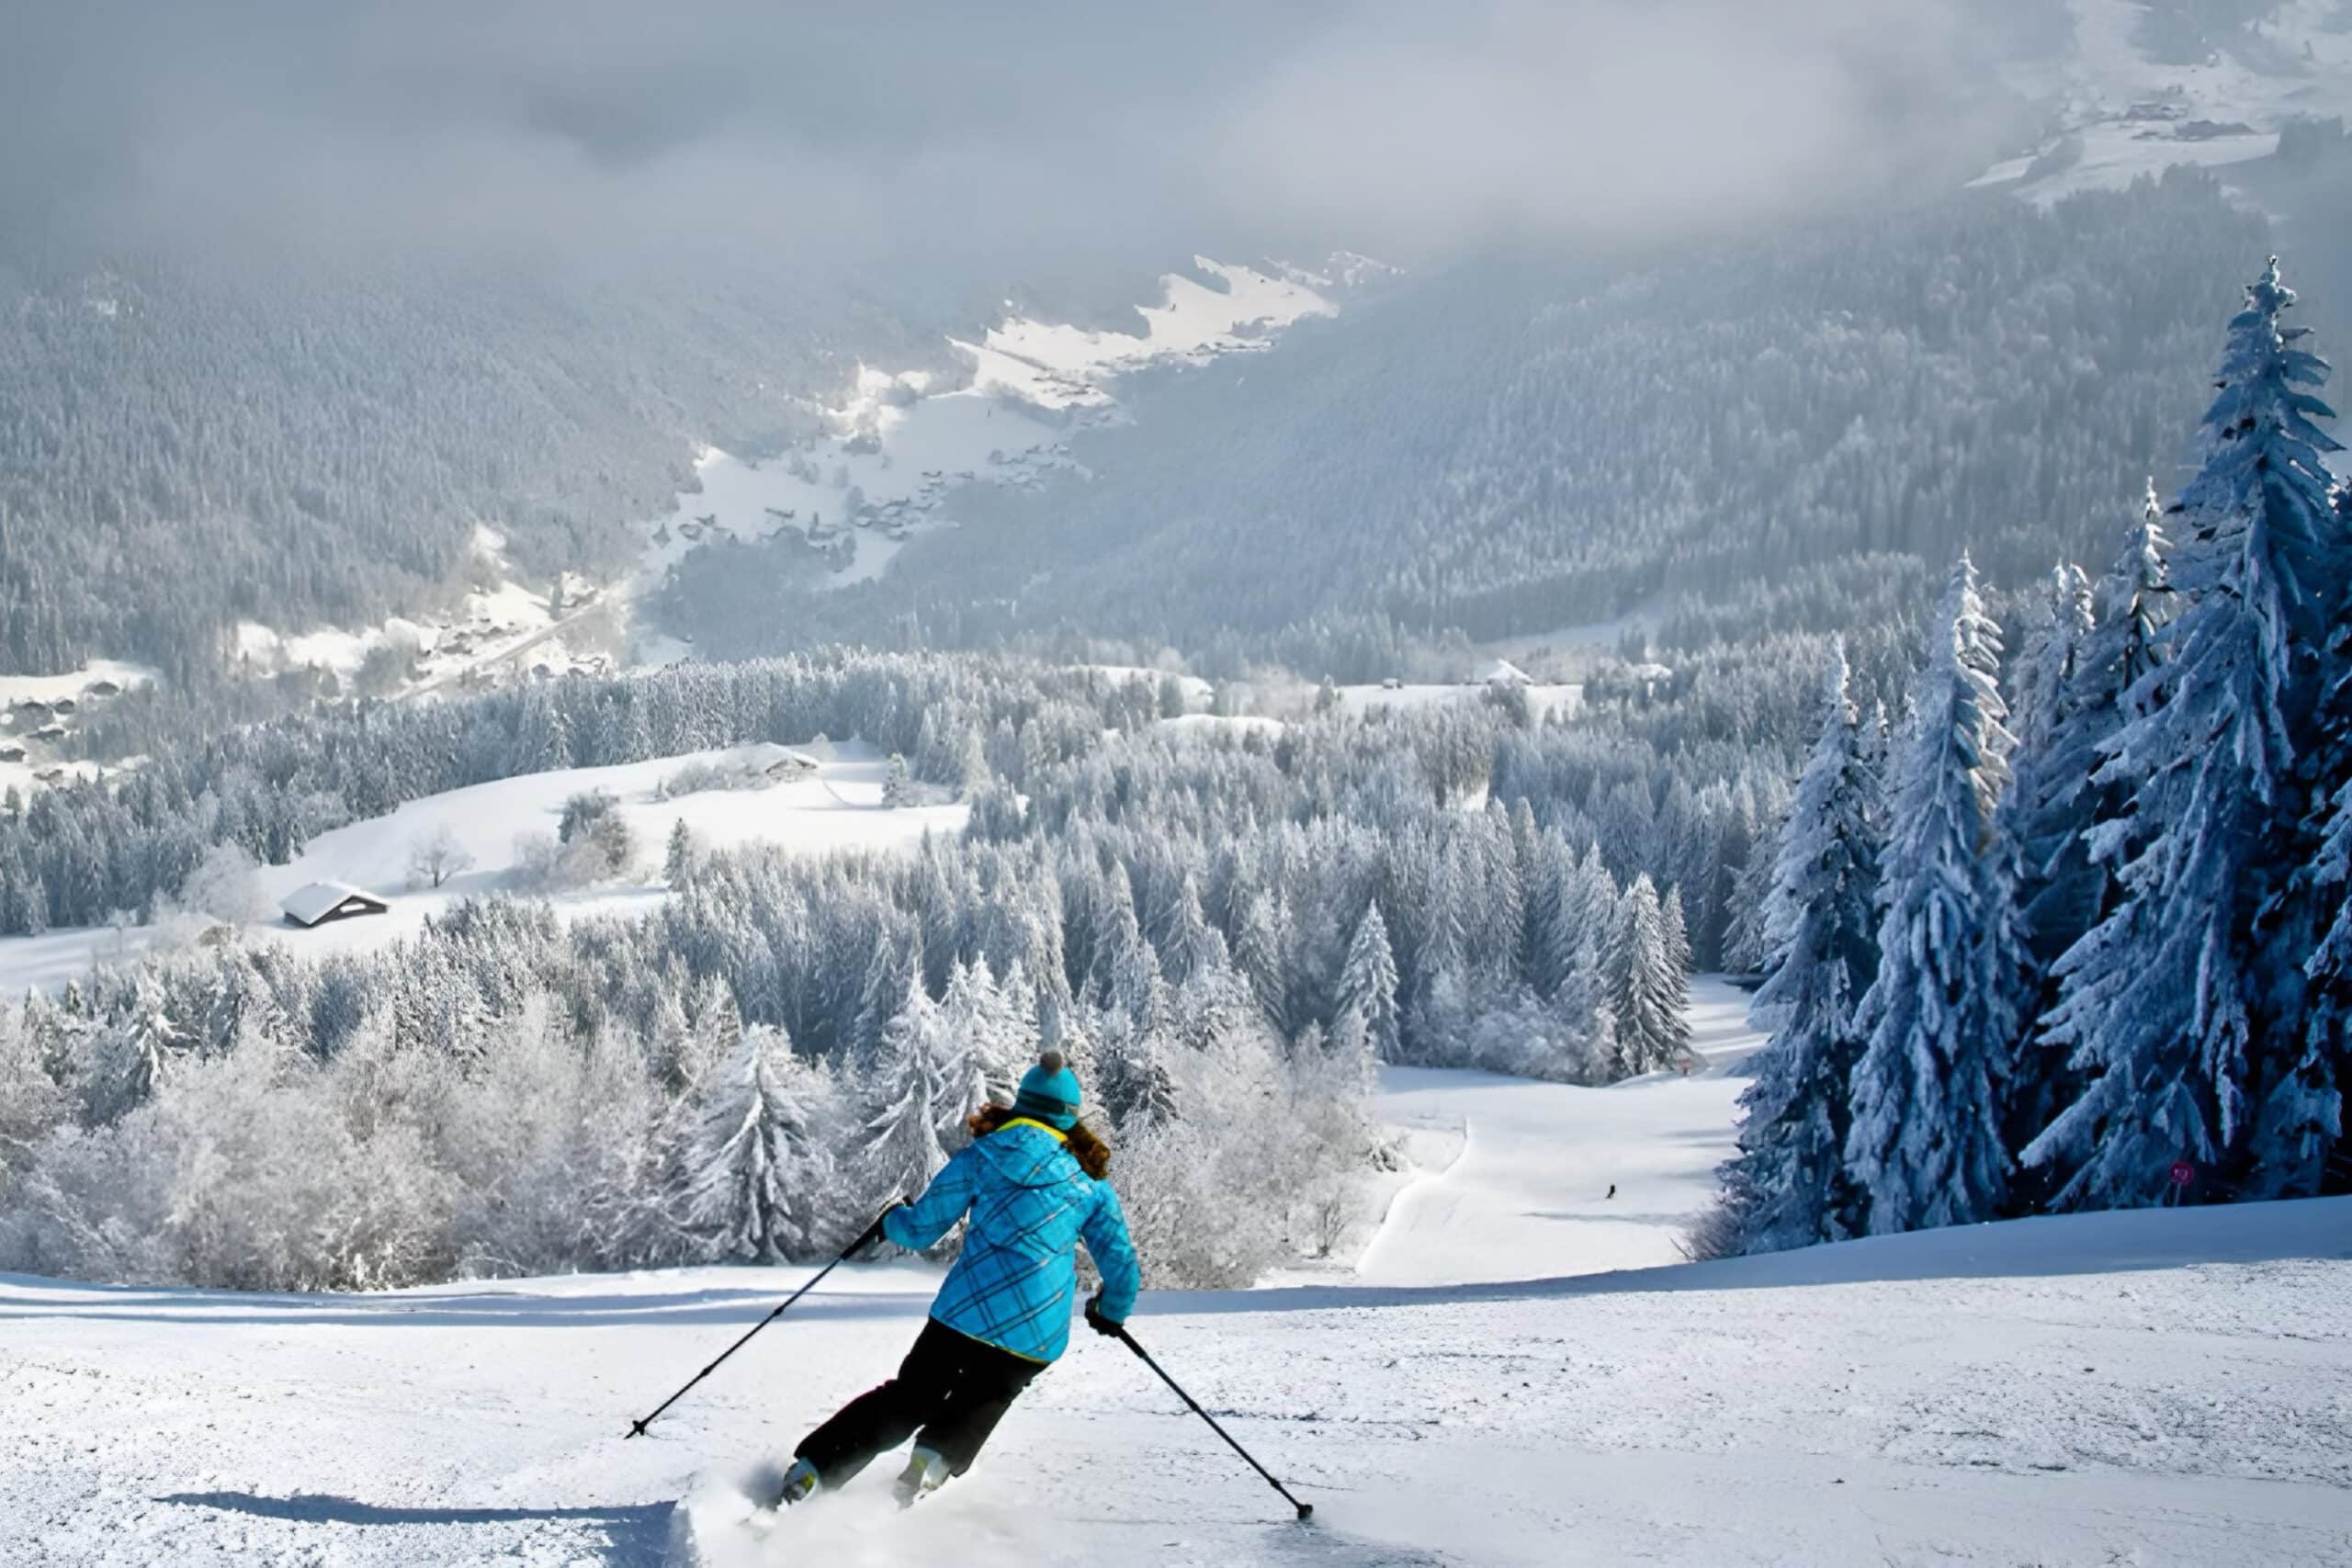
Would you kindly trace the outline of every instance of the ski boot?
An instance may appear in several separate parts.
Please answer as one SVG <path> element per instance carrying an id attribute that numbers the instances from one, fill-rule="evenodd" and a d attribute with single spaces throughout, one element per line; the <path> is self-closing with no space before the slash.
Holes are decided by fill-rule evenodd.
<path id="1" fill-rule="evenodd" d="M 901 1507 L 910 1507 L 923 1496 L 944 1485 L 951 1477 L 950 1468 L 945 1459 L 933 1450 L 919 1446 L 913 1450 L 907 1466 L 896 1481 L 894 1490 Z"/>
<path id="2" fill-rule="evenodd" d="M 784 1476 L 781 1484 L 780 1504 L 787 1506 L 804 1500 L 814 1494 L 820 1486 L 820 1478 L 815 1467 L 806 1458 L 797 1458 Z"/>
<path id="3" fill-rule="evenodd" d="M 743 1490 L 756 1507 L 773 1512 L 806 1499 L 818 1490 L 821 1481 L 814 1466 L 805 1459 L 796 1458 L 787 1470 L 764 1461 L 743 1482 Z"/>

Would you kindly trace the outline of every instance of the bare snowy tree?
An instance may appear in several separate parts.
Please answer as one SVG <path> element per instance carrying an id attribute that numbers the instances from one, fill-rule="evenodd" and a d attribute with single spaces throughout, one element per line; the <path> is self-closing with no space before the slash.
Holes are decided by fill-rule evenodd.
<path id="1" fill-rule="evenodd" d="M 451 877 L 463 873 L 474 864 L 474 856 L 462 845 L 452 827 L 445 822 L 412 842 L 407 868 L 413 883 L 439 888 Z"/>

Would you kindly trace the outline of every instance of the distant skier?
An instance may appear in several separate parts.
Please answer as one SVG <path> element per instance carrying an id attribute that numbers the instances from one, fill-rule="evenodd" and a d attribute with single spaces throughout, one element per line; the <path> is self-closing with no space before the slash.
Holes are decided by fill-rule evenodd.
<path id="1" fill-rule="evenodd" d="M 1606 1200 L 1613 1200 L 1617 1192 L 1617 1185 L 1612 1182 L 1609 1187 L 1606 1196 Z"/>
<path id="2" fill-rule="evenodd" d="M 996 1425 L 1028 1382 L 1066 1350 L 1076 1284 L 1074 1246 L 1082 1239 L 1104 1282 L 1084 1309 L 1088 1324 L 1100 1333 L 1115 1336 L 1135 1304 L 1140 1273 L 1120 1204 L 1106 1179 L 1111 1151 L 1079 1118 L 1081 1087 L 1059 1054 L 1049 1051 L 1024 1075 L 1013 1106 L 986 1105 L 967 1120 L 975 1141 L 947 1162 L 918 1201 L 892 1211 L 880 1224 L 883 1237 L 911 1251 L 933 1246 L 968 1213 L 971 1219 L 961 1253 L 933 1303 L 929 1320 L 892 1380 L 857 1397 L 804 1439 L 781 1483 L 784 1504 L 845 1484 L 880 1453 L 915 1437 L 910 1461 L 896 1483 L 900 1501 L 909 1504 L 968 1469 Z"/>

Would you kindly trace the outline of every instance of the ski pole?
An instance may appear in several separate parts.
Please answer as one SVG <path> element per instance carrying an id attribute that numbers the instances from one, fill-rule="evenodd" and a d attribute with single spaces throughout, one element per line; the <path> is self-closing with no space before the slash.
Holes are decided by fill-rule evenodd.
<path id="1" fill-rule="evenodd" d="M 1122 1325 L 1115 1336 L 1164 1382 L 1193 1413 L 1199 1416 L 1280 1495 L 1295 1508 L 1297 1519 L 1307 1521 L 1313 1514 L 1312 1505 L 1299 1501 L 1171 1377 Z"/>
<path id="2" fill-rule="evenodd" d="M 856 1252 L 881 1236 L 884 1219 L 899 1205 L 895 1205 L 874 1222 L 850 1246 L 739 1338 L 721 1354 L 646 1416 L 633 1422 L 623 1440 L 645 1434 L 651 1422 L 656 1419 L 750 1340 Z"/>

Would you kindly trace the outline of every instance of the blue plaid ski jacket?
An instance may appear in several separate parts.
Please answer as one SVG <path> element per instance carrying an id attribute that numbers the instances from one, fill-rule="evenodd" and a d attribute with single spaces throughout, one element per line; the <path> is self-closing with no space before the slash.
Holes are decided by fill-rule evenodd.
<path id="1" fill-rule="evenodd" d="M 1076 1291 L 1075 1244 L 1082 1238 L 1102 1279 L 1103 1315 L 1122 1321 L 1131 1313 L 1139 1286 L 1139 1269 L 1119 1201 L 1110 1184 L 1089 1177 L 1052 1131 L 1024 1120 L 1008 1124 L 955 1155 L 914 1203 L 891 1212 L 883 1226 L 888 1241 L 912 1251 L 933 1246 L 968 1212 L 971 1221 L 962 1251 L 933 1303 L 931 1317 L 952 1329 L 1035 1361 L 1052 1362 L 1067 1349 Z"/>

